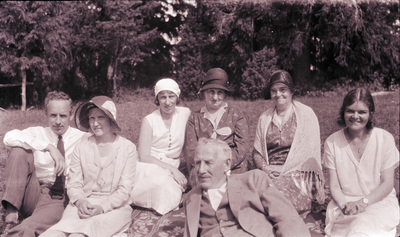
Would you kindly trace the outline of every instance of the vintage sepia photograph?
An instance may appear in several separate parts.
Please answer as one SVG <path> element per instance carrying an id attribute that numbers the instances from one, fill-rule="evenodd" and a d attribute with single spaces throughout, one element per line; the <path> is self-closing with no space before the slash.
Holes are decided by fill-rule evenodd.
<path id="1" fill-rule="evenodd" d="M 81 1 L 0 1 L 0 237 L 166 237 L 257 236 L 342 237 L 348 236 L 400 237 L 399 179 L 400 101 L 400 4 L 398 0 L 85 0 Z"/>

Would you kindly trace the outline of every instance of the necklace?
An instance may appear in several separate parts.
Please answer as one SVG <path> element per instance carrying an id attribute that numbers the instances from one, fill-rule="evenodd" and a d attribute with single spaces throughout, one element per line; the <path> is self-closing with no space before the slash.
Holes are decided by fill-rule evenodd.
<path id="1" fill-rule="evenodd" d="M 358 159 L 360 157 L 365 149 L 368 141 L 369 135 L 369 133 L 364 134 L 362 137 L 352 137 L 348 130 L 346 128 L 344 132 L 347 141 L 350 146 L 351 148 L 352 146 L 352 150 L 357 152 Z"/>

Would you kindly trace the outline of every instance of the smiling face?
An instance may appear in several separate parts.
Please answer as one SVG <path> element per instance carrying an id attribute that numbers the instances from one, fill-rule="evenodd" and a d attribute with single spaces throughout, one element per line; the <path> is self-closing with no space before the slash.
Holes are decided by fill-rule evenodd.
<path id="1" fill-rule="evenodd" d="M 270 90 L 271 98 L 276 106 L 285 106 L 289 105 L 292 101 L 292 97 L 293 95 L 291 91 L 288 87 L 288 86 L 283 83 L 276 83 L 272 85 Z"/>
<path id="2" fill-rule="evenodd" d="M 160 92 L 159 92 L 157 96 L 159 103 L 161 113 L 168 114 L 173 114 L 175 111 L 176 106 L 178 98 L 178 96 L 173 92 L 168 90 L 164 90 Z"/>
<path id="3" fill-rule="evenodd" d="M 370 114 L 369 108 L 368 107 L 364 102 L 360 101 L 356 101 L 356 102 L 346 108 L 344 112 L 344 119 L 346 126 L 347 127 L 351 130 L 355 131 L 359 131 L 363 129 L 366 129 L 366 126 L 369 120 Z"/>
<path id="4" fill-rule="evenodd" d="M 64 134 L 67 129 L 69 128 L 69 124 L 71 117 L 71 108 L 70 101 L 66 100 L 50 100 L 47 105 L 46 109 L 46 113 L 48 121 L 48 124 L 51 129 L 56 135 L 60 135 Z"/>
<path id="5" fill-rule="evenodd" d="M 108 135 L 113 133 L 112 131 L 111 120 L 103 111 L 96 107 L 91 109 L 90 109 L 88 114 L 90 127 L 95 136 L 99 137 Z"/>
<path id="6" fill-rule="evenodd" d="M 209 112 L 213 112 L 217 111 L 220 107 L 224 105 L 224 102 L 226 94 L 224 90 L 220 89 L 216 89 L 210 88 L 212 89 L 206 89 L 204 92 L 206 106 Z"/>
<path id="7" fill-rule="evenodd" d="M 226 173 L 230 168 L 230 158 L 224 157 L 223 152 L 219 152 L 222 150 L 217 146 L 209 146 L 203 145 L 197 149 L 196 155 L 194 159 L 195 163 L 195 168 L 199 182 L 201 187 L 206 190 L 221 187 L 224 182 L 226 182 Z"/>

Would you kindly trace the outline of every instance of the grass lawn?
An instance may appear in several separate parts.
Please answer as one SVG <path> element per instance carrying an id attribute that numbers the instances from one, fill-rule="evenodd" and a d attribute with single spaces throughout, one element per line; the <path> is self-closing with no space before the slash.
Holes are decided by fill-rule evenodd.
<path id="1" fill-rule="evenodd" d="M 154 104 L 152 97 L 142 98 L 127 95 L 118 99 L 117 107 L 119 124 L 122 130 L 121 135 L 137 144 L 141 122 L 142 118 L 157 108 Z M 328 136 L 340 128 L 336 123 L 343 96 L 334 97 L 298 97 L 297 100 L 313 108 L 319 120 L 321 135 L 321 145 Z M 399 91 L 397 91 L 374 96 L 376 110 L 375 115 L 377 127 L 380 127 L 390 132 L 395 138 L 397 148 L 399 148 Z M 0 140 L 2 141 L 5 133 L 12 129 L 23 129 L 32 126 L 46 126 L 46 119 L 44 111 L 35 109 L 28 111 L 19 111 L 15 110 L 5 111 L 0 111 Z M 269 101 L 260 100 L 254 101 L 229 100 L 229 103 L 240 108 L 244 113 L 248 120 L 250 130 L 251 144 L 253 140 L 258 119 L 262 112 L 273 104 Z M 2 198 L 4 190 L 3 174 L 7 157 L 7 150 L 2 142 L 0 144 L 0 199 Z M 202 101 L 182 101 L 180 105 L 188 107 L 193 111 L 198 109 L 205 103 Z M 3 225 L 1 218 L 0 220 L 0 226 Z"/>

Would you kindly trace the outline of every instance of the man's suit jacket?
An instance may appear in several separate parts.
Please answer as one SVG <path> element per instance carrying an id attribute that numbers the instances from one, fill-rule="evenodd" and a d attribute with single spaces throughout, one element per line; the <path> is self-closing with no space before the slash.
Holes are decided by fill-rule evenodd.
<path id="1" fill-rule="evenodd" d="M 259 170 L 253 170 L 240 174 L 233 174 L 228 177 L 227 186 L 227 193 L 230 206 L 232 212 L 241 227 L 249 233 L 257 237 L 262 236 L 310 236 L 310 233 L 303 220 L 292 205 L 277 188 L 273 186 L 272 182 L 268 176 L 263 172 Z M 197 237 L 200 217 L 200 207 L 203 189 L 199 186 L 197 186 L 189 192 L 185 202 L 185 209 L 186 215 L 184 236 Z"/>

